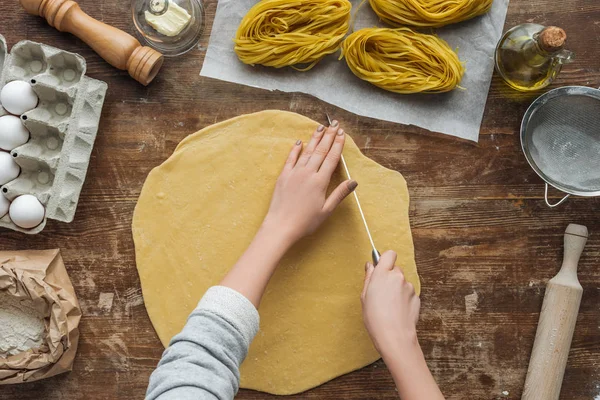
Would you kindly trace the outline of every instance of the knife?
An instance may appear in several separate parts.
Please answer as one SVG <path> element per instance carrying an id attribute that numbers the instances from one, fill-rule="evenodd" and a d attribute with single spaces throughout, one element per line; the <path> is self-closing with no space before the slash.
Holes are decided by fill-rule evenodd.
<path id="1" fill-rule="evenodd" d="M 376 248 L 371 234 L 363 211 L 356 190 L 354 190 L 353 193 L 357 205 L 369 240 L 372 248 L 372 259 L 375 266 L 377 265 L 380 259 L 380 254 Z M 348 179 L 352 179 L 343 154 L 341 156 L 341 161 L 347 177 Z M 330 116 L 326 112 L 327 119 L 330 126 L 332 122 Z"/>

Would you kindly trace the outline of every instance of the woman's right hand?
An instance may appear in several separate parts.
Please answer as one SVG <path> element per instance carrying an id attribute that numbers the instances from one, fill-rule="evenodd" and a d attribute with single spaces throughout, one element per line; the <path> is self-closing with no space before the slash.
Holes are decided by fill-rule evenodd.
<path id="1" fill-rule="evenodd" d="M 377 267 L 368 262 L 365 267 L 366 272 L 363 292 L 361 296 L 363 307 L 363 317 L 365 325 L 377 350 L 383 356 L 387 353 L 394 353 L 401 350 L 404 345 L 413 345 L 417 343 L 416 326 L 418 320 L 420 308 L 420 298 L 416 295 L 413 285 L 406 280 L 401 270 L 395 264 L 398 255 L 392 251 L 387 251 L 381 257 Z"/>
<path id="2" fill-rule="evenodd" d="M 403 273 L 395 264 L 397 256 L 393 251 L 386 251 L 375 268 L 370 262 L 366 266 L 365 284 L 361 298 L 363 306 L 363 316 L 366 327 L 376 348 L 381 355 L 393 378 L 397 388 L 399 396 L 402 400 L 443 400 L 444 397 L 429 370 L 417 339 L 416 329 L 420 308 L 420 298 L 416 295 L 413 285 L 406 281 Z"/>

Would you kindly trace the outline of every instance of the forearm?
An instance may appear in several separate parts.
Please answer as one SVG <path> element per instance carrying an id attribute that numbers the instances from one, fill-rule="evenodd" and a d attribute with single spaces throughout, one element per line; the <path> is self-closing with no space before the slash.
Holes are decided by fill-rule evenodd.
<path id="1" fill-rule="evenodd" d="M 173 338 L 169 347 L 165 350 L 157 368 L 151 375 L 146 400 L 207 400 L 228 400 L 234 398 L 239 386 L 239 367 L 247 353 L 250 343 L 258 330 L 259 318 L 256 308 L 242 295 L 226 287 L 214 287 L 209 289 L 189 318 L 182 332 Z"/>
<path id="2" fill-rule="evenodd" d="M 382 352 L 382 356 L 386 364 L 392 375 L 400 396 L 401 400 L 419 400 L 423 399 L 434 400 L 443 400 L 444 397 L 430 372 L 421 349 L 415 335 L 414 339 L 408 340 L 401 344 L 390 346 L 390 350 Z"/>
<path id="3" fill-rule="evenodd" d="M 261 227 L 247 249 L 223 280 L 220 287 L 211 288 L 203 298 L 198 307 L 191 315 L 182 332 L 175 337 L 163 355 L 158 367 L 151 377 L 146 399 L 178 399 L 232 399 L 237 391 L 239 383 L 239 367 L 245 357 L 251 341 L 258 329 L 258 316 L 257 309 L 265 289 L 277 265 L 292 242 L 282 231 L 266 221 Z"/>
<path id="4" fill-rule="evenodd" d="M 253 303 L 256 308 L 258 308 L 260 301 L 268 283 L 278 264 L 291 245 L 293 241 L 272 223 L 266 221 L 260 228 L 253 240 L 248 248 L 220 283 L 220 285 L 232 288 L 243 295 Z"/>
<path id="5" fill-rule="evenodd" d="M 314 232 L 334 210 L 357 186 L 356 182 L 345 181 L 340 184 L 327 196 L 328 188 L 331 178 L 339 163 L 342 153 L 345 140 L 344 132 L 334 119 L 329 128 L 318 126 L 305 149 L 301 140 L 295 141 L 276 183 L 267 215 L 258 233 L 246 251 L 222 281 L 221 285 L 229 287 L 245 295 L 257 308 L 269 281 L 277 265 L 290 247 L 299 239 Z"/>

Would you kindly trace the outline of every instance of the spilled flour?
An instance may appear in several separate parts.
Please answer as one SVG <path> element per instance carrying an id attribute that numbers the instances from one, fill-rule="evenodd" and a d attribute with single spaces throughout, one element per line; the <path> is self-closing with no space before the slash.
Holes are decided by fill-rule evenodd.
<path id="1" fill-rule="evenodd" d="M 479 300 L 477 292 L 472 292 L 474 293 L 465 296 L 465 309 L 467 316 L 468 317 L 476 311 L 478 307 L 478 300 Z"/>
<path id="2" fill-rule="evenodd" d="M 40 346 L 43 342 L 45 327 L 43 317 L 39 311 L 35 309 L 32 300 L 28 299 L 19 299 L 4 292 L 0 292 L 0 357 L 5 357 L 17 354 L 28 349 Z"/>

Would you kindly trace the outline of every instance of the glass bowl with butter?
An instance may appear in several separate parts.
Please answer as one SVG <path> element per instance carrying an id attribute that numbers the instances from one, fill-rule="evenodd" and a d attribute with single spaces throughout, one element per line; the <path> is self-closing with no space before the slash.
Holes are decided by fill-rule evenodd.
<path id="1" fill-rule="evenodd" d="M 200 40 L 204 27 L 204 8 L 201 0 L 132 0 L 131 6 L 133 21 L 139 36 L 146 44 L 160 52 L 165 56 L 175 56 L 180 55 L 194 48 Z"/>

